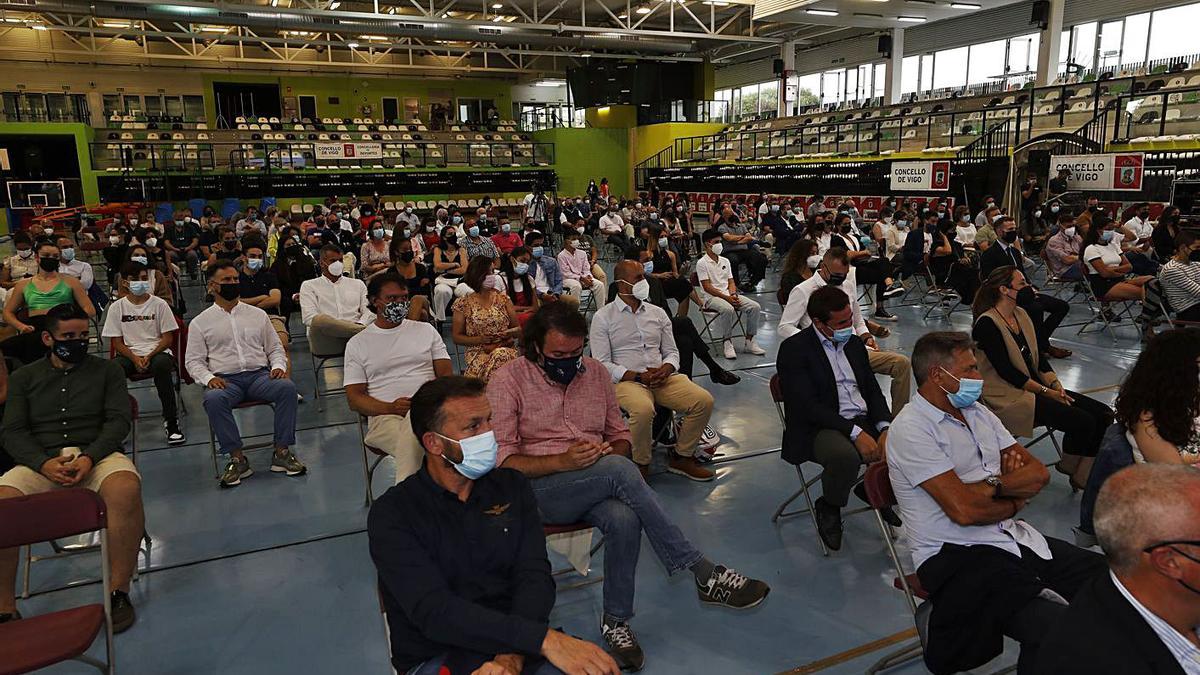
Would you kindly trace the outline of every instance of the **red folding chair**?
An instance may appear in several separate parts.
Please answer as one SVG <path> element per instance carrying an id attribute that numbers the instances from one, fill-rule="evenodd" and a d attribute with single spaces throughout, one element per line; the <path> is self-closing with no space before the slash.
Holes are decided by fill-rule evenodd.
<path id="1" fill-rule="evenodd" d="M 572 533 L 591 530 L 593 526 L 587 523 L 578 522 L 566 524 L 543 524 L 543 532 L 546 537 L 559 534 Z M 594 578 L 564 586 L 559 587 L 559 590 L 571 590 L 602 582 L 603 576 L 599 575 Z M 575 571 L 573 567 L 569 566 L 552 571 L 552 576 L 556 578 L 569 574 Z M 603 535 L 595 541 L 588 555 L 593 557 L 603 545 Z"/>
<path id="2" fill-rule="evenodd" d="M 115 673 L 111 607 L 111 584 L 105 504 L 98 494 L 82 488 L 74 488 L 9 499 L 0 500 L 0 548 L 17 547 L 96 531 L 100 534 L 103 603 L 86 605 L 0 624 L 0 675 L 26 673 L 68 660 L 82 661 L 110 675 Z M 104 630 L 107 661 L 102 662 L 85 654 L 102 630 Z"/>

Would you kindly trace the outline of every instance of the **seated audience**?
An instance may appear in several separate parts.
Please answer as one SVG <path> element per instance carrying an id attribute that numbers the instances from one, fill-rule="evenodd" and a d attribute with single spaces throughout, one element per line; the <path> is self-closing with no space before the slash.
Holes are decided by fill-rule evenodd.
<path id="1" fill-rule="evenodd" d="M 408 318 L 417 321 L 426 321 L 430 315 L 431 278 L 428 267 L 417 253 L 414 247 L 420 240 L 420 236 L 409 238 L 401 236 L 392 238 L 389 245 L 391 265 L 374 275 L 378 275 L 389 271 L 395 273 L 403 279 L 409 292 L 410 308 Z"/>
<path id="2" fill-rule="evenodd" d="M 542 304 L 558 301 L 566 302 L 570 306 L 578 308 L 579 301 L 578 297 L 563 292 L 563 277 L 556 258 L 551 255 L 545 255 L 546 248 L 544 244 L 545 238 L 544 234 L 535 230 L 527 230 L 526 240 L 526 246 L 530 248 L 534 263 L 535 289 Z"/>
<path id="3" fill-rule="evenodd" d="M 84 488 L 98 493 L 105 502 L 111 571 L 111 615 L 114 633 L 125 632 L 135 621 L 135 612 L 128 595 L 144 530 L 140 477 L 132 461 L 123 453 L 122 443 L 131 428 L 131 413 L 124 373 L 117 364 L 88 354 L 89 315 L 69 302 L 52 308 L 44 319 L 39 337 L 44 347 L 45 358 L 17 370 L 9 377 L 3 421 L 4 450 L 18 465 L 0 476 L 0 499 L 16 498 L 63 488 Z M 21 619 L 15 605 L 15 584 L 18 565 L 18 548 L 0 549 L 0 623 Z"/>
<path id="4" fill-rule="evenodd" d="M 150 284 L 145 266 L 131 261 L 121 274 L 129 280 L 129 294 L 114 301 L 108 309 L 101 336 L 110 339 L 114 353 L 113 359 L 122 369 L 127 377 L 148 374 L 152 376 L 161 406 L 167 442 L 171 445 L 179 445 L 186 441 L 178 420 L 176 395 L 173 377 L 178 356 L 172 353 L 178 328 L 176 318 L 166 301 L 150 294 Z"/>
<path id="5" fill-rule="evenodd" d="M 458 234 L 454 226 L 445 226 L 442 230 L 437 242 L 433 247 L 433 262 L 434 285 L 432 295 L 432 315 L 439 321 L 446 321 L 446 311 L 453 297 L 460 297 L 469 292 L 469 287 L 461 283 L 461 277 L 466 274 L 468 259 L 467 250 L 458 244 Z"/>
<path id="6" fill-rule="evenodd" d="M 1115 222 L 1105 217 L 1098 217 L 1093 219 L 1092 225 L 1084 237 L 1083 259 L 1086 265 L 1089 281 L 1096 298 L 1104 303 L 1127 300 L 1143 300 L 1145 295 L 1144 285 L 1154 276 L 1128 276 L 1134 269 L 1122 249 L 1120 235 Z"/>
<path id="7" fill-rule="evenodd" d="M 521 326 L 541 304 L 536 288 L 537 268 L 531 250 L 523 244 L 511 250 L 509 255 L 502 257 L 500 267 L 504 290 L 508 297 L 518 318 L 518 322 Z"/>
<path id="8" fill-rule="evenodd" d="M 366 285 L 359 279 L 342 276 L 345 269 L 341 250 L 335 245 L 327 245 L 321 248 L 321 276 L 305 281 L 301 286 L 299 294 L 302 321 L 307 328 L 310 351 L 316 355 L 336 355 L 344 352 L 346 342 L 373 320 L 367 300 Z"/>
<path id="9" fill-rule="evenodd" d="M 280 341 L 288 360 L 287 375 L 291 377 L 291 360 L 288 352 L 290 336 L 286 322 L 280 313 L 282 298 L 279 282 L 274 273 L 265 267 L 265 248 L 261 238 L 252 233 L 243 244 L 245 258 L 243 267 L 239 274 L 240 294 L 241 302 L 252 305 L 265 311 Z"/>
<path id="10" fill-rule="evenodd" d="M 364 443 L 388 453 L 394 458 L 397 484 L 418 471 L 422 458 L 421 448 L 411 429 L 410 409 L 413 395 L 421 385 L 435 378 L 452 376 L 452 364 L 443 340 L 437 330 L 426 322 L 410 319 L 411 297 L 404 279 L 389 271 L 372 277 L 368 285 L 368 294 L 376 319 L 348 342 L 345 356 L 344 379 L 348 403 L 352 410 L 368 418 Z"/>
<path id="11" fill-rule="evenodd" d="M 779 284 L 780 286 L 777 297 L 786 298 L 797 285 L 812 277 L 823 258 L 817 254 L 818 245 L 810 239 L 800 239 L 790 248 L 782 266 Z"/>
<path id="12" fill-rule="evenodd" d="M 368 229 L 368 239 L 361 245 L 359 259 L 361 277 L 365 279 L 372 275 L 385 269 L 391 264 L 391 259 L 389 242 L 385 241 L 385 229 L 381 221 L 374 221 Z"/>
<path id="13" fill-rule="evenodd" d="M 974 249 L 975 238 L 977 231 L 977 226 L 973 223 L 967 205 L 956 207 L 955 212 L 954 226 L 955 224 L 954 240 L 960 244 L 965 248 Z"/>
<path id="14" fill-rule="evenodd" d="M 257 207 L 249 206 L 246 211 L 244 217 L 236 221 L 235 226 L 236 235 L 239 239 L 245 234 L 248 229 L 252 231 L 256 230 L 264 237 L 268 236 L 268 231 L 264 222 L 259 216 Z"/>
<path id="15" fill-rule="evenodd" d="M 1077 224 L 1075 216 L 1069 213 L 1062 213 L 1058 219 L 1058 231 L 1048 240 L 1044 249 L 1044 254 L 1050 274 L 1063 280 L 1078 281 L 1083 280 L 1083 268 L 1080 257 L 1083 247 L 1081 234 L 1090 226 Z"/>
<path id="16" fill-rule="evenodd" d="M 1115 404 L 1115 416 L 1132 448 L 1133 460 L 1138 463 L 1200 464 L 1200 365 L 1200 331 L 1189 328 L 1164 331 L 1151 339 L 1122 383 Z"/>
<path id="17" fill-rule="evenodd" d="M 1032 285 L 1026 284 L 1031 289 L 1018 297 L 1018 305 L 1028 314 L 1036 331 L 1036 341 L 1041 352 L 1052 358 L 1065 358 L 1071 355 L 1071 351 L 1050 344 L 1049 339 L 1071 309 L 1067 302 L 1050 295 L 1041 293 Z M 1011 265 L 1025 275 L 1025 257 L 1019 246 L 1014 218 L 1003 216 L 995 223 L 997 241 L 981 255 L 979 263 L 981 279 L 987 279 L 996 268 Z"/>
<path id="18" fill-rule="evenodd" d="M 34 251 L 34 241 L 28 232 L 18 231 L 11 237 L 16 253 L 5 260 L 3 268 L 0 272 L 0 286 L 7 289 L 12 289 L 20 280 L 32 277 L 38 272 L 39 264 Z M 116 243 L 112 247 L 117 247 Z"/>
<path id="19" fill-rule="evenodd" d="M 4 323 L 17 330 L 19 334 L 0 343 L 0 349 L 6 357 L 16 359 L 26 365 L 45 357 L 46 349 L 42 335 L 48 312 L 56 306 L 63 304 L 76 304 L 90 317 L 95 315 L 94 307 L 78 279 L 59 272 L 61 262 L 59 247 L 51 241 L 47 240 L 39 243 L 36 248 L 37 271 L 34 276 L 18 280 L 8 292 L 3 309 Z M 17 314 L 23 311 L 24 321 Z"/>
<path id="20" fill-rule="evenodd" d="M 491 240 L 501 254 L 507 256 L 516 248 L 523 245 L 523 240 L 520 233 L 514 232 L 511 225 L 506 218 L 501 218 L 499 227 L 499 231 L 491 236 Z"/>
<path id="21" fill-rule="evenodd" d="M 699 285 L 699 295 L 702 301 L 702 309 L 714 311 L 719 315 L 712 323 L 712 334 L 723 341 L 725 359 L 736 359 L 736 353 L 732 339 L 733 328 L 740 317 L 745 335 L 744 352 L 758 356 L 766 353 L 754 340 L 760 317 L 761 307 L 756 301 L 739 295 L 735 277 L 732 273 L 729 260 L 723 256 L 723 234 L 711 227 L 702 234 L 705 253 L 696 263 L 695 272 Z"/>
<path id="22" fill-rule="evenodd" d="M 472 220 L 467 222 L 467 235 L 462 244 L 465 249 L 468 260 L 476 257 L 483 256 L 496 261 L 499 257 L 499 252 L 492 240 L 482 233 L 478 221 Z"/>
<path id="23" fill-rule="evenodd" d="M 1200 322 L 1200 241 L 1192 232 L 1180 231 L 1176 238 L 1175 254 L 1160 268 L 1159 279 L 1171 309 L 1175 313 L 1175 317 L 1181 321 Z"/>
<path id="24" fill-rule="evenodd" d="M 994 413 L 977 402 L 984 386 L 970 336 L 955 331 L 924 334 L 915 344 L 912 359 L 919 392 L 890 426 L 887 457 L 891 483 L 910 541 L 915 571 L 932 604 L 924 652 L 925 665 L 934 673 L 960 672 L 983 665 L 1003 651 L 1002 633 L 1021 643 L 1018 674 L 1041 673 L 1033 667 L 1046 635 L 1065 618 L 1066 604 L 1088 580 L 1103 571 L 1101 556 L 1045 535 L 1017 516 L 1050 480 L 1046 467 L 1014 439 Z"/>
<path id="25" fill-rule="evenodd" d="M 632 437 L 632 457 L 644 476 L 648 475 L 652 455 L 653 425 L 656 405 L 683 414 L 668 465 L 668 471 L 698 481 L 713 480 L 715 472 L 699 464 L 695 458 L 697 446 L 712 413 L 713 396 L 679 372 L 680 355 L 674 340 L 672 321 L 665 311 L 649 302 L 650 284 L 640 263 L 625 259 L 615 268 L 617 300 L 605 306 L 593 318 L 588 337 L 593 357 L 607 369 L 614 383 L 618 404 L 628 415 L 628 423 Z"/>
<path id="26" fill-rule="evenodd" d="M 742 609 L 759 604 L 770 591 L 766 584 L 711 562 L 683 536 L 630 460 L 630 434 L 621 415 L 609 373 L 600 362 L 582 355 L 588 327 L 581 313 L 554 302 L 539 308 L 524 334 L 524 356 L 496 372 L 488 386 L 500 466 L 517 470 L 529 476 L 543 522 L 554 524 L 585 522 L 601 530 L 604 537 L 604 611 L 600 628 L 605 642 L 621 667 L 635 671 L 643 667 L 644 655 L 628 622 L 632 618 L 634 582 L 643 529 L 669 575 L 685 570 L 692 571 L 700 602 Z"/>
<path id="27" fill-rule="evenodd" d="M 169 262 L 184 265 L 190 274 L 194 276 L 199 265 L 200 232 L 195 222 L 191 219 L 190 212 L 184 210 L 175 212 L 173 221 L 167 224 L 163 233 L 163 242 Z"/>
<path id="28" fill-rule="evenodd" d="M 496 370 L 518 357 L 513 343 L 520 335 L 521 329 L 511 302 L 504 292 L 504 283 L 499 274 L 495 273 L 493 260 L 486 256 L 478 256 L 471 259 L 463 281 L 473 292 L 456 300 L 453 307 L 452 339 L 458 344 L 468 347 L 465 357 L 466 365 L 463 375 L 487 381 Z"/>
<path id="29" fill-rule="evenodd" d="M 689 301 L 695 291 L 689 281 L 680 275 L 678 262 L 675 252 L 670 250 L 668 238 L 661 228 L 652 228 L 644 248 L 640 249 L 639 256 L 647 275 L 658 280 L 667 296 L 677 302 L 676 315 L 687 316 Z"/>
<path id="30" fill-rule="evenodd" d="M 1151 244 L 1154 256 L 1159 261 L 1168 261 L 1175 252 L 1176 237 L 1183 231 L 1180 222 L 1180 210 L 1174 206 L 1166 206 L 1160 214 L 1157 223 L 1153 228 Z"/>
<path id="31" fill-rule="evenodd" d="M 1133 273 L 1137 275 L 1153 275 L 1157 273 L 1159 265 L 1149 257 L 1152 245 L 1153 226 L 1150 221 L 1150 204 L 1142 202 L 1135 207 L 1135 212 L 1123 226 L 1117 227 L 1115 237 L 1120 245 L 1120 251 L 1129 262 Z"/>
<path id="32" fill-rule="evenodd" d="M 577 299 L 581 298 L 582 290 L 587 288 L 592 294 L 594 303 L 598 308 L 606 303 L 605 287 L 601 280 L 592 274 L 592 264 L 587 253 L 578 248 L 579 234 L 571 231 L 564 239 L 564 248 L 557 256 L 557 262 L 563 278 L 563 287 L 565 292 Z"/>
<path id="33" fill-rule="evenodd" d="M 844 249 L 835 248 L 829 250 L 820 260 L 817 269 L 808 279 L 792 288 L 787 298 L 777 329 L 780 339 L 786 339 L 810 326 L 812 322 L 808 307 L 811 296 L 818 290 L 825 287 L 836 287 L 849 297 L 846 289 L 856 289 L 855 269 L 849 265 Z M 849 303 L 852 314 L 852 330 L 866 347 L 871 371 L 891 377 L 892 416 L 896 414 L 909 400 L 911 393 L 911 365 L 908 359 L 900 353 L 881 350 L 870 332 L 857 300 Z"/>
<path id="34" fill-rule="evenodd" d="M 231 262 L 221 260 L 208 269 L 209 281 L 208 290 L 215 302 L 190 321 L 185 366 L 194 380 L 205 387 L 203 404 L 220 449 L 229 459 L 219 479 L 221 487 L 234 487 L 253 473 L 242 449 L 242 438 L 233 414 L 234 407 L 248 401 L 263 401 L 271 404 L 274 412 L 274 450 L 270 470 L 292 476 L 304 475 L 306 468 L 289 448 L 295 443 L 297 396 L 295 385 L 286 375 L 287 362 L 281 343 L 266 313 L 260 309 L 239 301 L 240 287 L 238 271 Z"/>
<path id="35" fill-rule="evenodd" d="M 1200 472 L 1179 466 L 1134 466 L 1110 476 L 1098 494 L 1095 513 L 1095 531 L 1108 562 L 1108 573 L 1095 575 L 1079 589 L 1043 639 L 1035 672 L 1059 675 L 1092 675 L 1096 673 L 1119 673 L 1123 675 L 1188 674 L 1198 672 L 1200 661 L 1200 582 L 1197 571 L 1200 558 Z"/>
<path id="36" fill-rule="evenodd" d="M 1112 411 L 1104 404 L 1084 395 L 1065 389 L 1037 343 L 1033 324 L 1028 314 L 1019 306 L 1017 298 L 1028 287 L 1023 274 L 1011 266 L 996 268 L 984 282 L 972 307 L 975 320 L 972 335 L 977 344 L 979 368 L 983 375 L 983 400 L 1014 436 L 1032 437 L 1034 428 L 1040 426 L 1063 432 L 1063 457 L 1055 466 L 1057 470 L 1070 476 L 1073 485 L 1080 489 L 1084 487 L 1105 429 L 1113 420 Z"/>
<path id="37" fill-rule="evenodd" d="M 929 270 L 939 287 L 948 287 L 954 290 L 963 304 L 969 304 L 974 297 L 979 285 L 978 271 L 974 267 L 963 246 L 955 237 L 955 224 L 950 221 L 941 221 L 934 232 L 929 254 Z"/>
<path id="38" fill-rule="evenodd" d="M 398 672 L 413 675 L 467 674 L 524 675 L 619 675 L 617 664 L 601 648 L 548 627 L 556 592 L 547 555 L 538 504 L 526 478 L 516 471 L 497 467 L 497 444 L 482 381 L 448 375 L 423 384 L 412 397 L 410 414 L 415 441 L 425 451 L 420 471 L 376 500 L 368 517 L 368 536 L 388 625 L 391 666 Z M 502 504 L 507 506 L 499 518 L 493 512 Z"/>
<path id="39" fill-rule="evenodd" d="M 890 262 L 885 259 L 874 257 L 867 248 L 871 241 L 870 237 L 861 233 L 856 226 L 853 218 L 849 212 L 841 211 L 834 218 L 833 232 L 830 236 L 829 248 L 841 248 L 846 252 L 849 262 L 857 271 L 857 277 L 865 285 L 871 285 L 875 287 L 876 310 L 874 316 L 879 320 L 893 321 L 897 319 L 883 307 L 885 299 L 905 293 L 903 286 L 895 283 L 892 277 L 893 268 Z"/>
<path id="40" fill-rule="evenodd" d="M 724 211 L 722 220 L 716 229 L 721 236 L 723 245 L 722 254 L 731 266 L 731 277 L 736 284 L 739 279 L 739 271 L 744 264 L 748 269 L 748 281 L 737 286 L 738 291 L 751 292 L 765 276 L 766 268 L 769 262 L 768 257 L 758 250 L 755 237 L 750 233 L 747 226 L 727 207 Z"/>
<path id="41" fill-rule="evenodd" d="M 60 252 L 60 266 L 58 271 L 79 280 L 82 287 L 89 294 L 89 298 L 96 297 L 92 288 L 94 284 L 94 271 L 90 263 L 76 259 L 76 249 L 74 241 L 70 238 L 63 236 L 56 239 Z M 101 291 L 100 295 L 105 296 Z"/>
<path id="42" fill-rule="evenodd" d="M 882 460 L 884 456 L 887 432 L 892 417 L 871 368 L 865 344 L 855 333 L 851 299 L 836 285 L 818 287 L 806 299 L 806 315 L 812 318 L 807 327 L 783 341 L 779 348 L 777 366 L 785 407 L 784 459 L 793 464 L 811 461 L 821 464 L 822 495 L 814 504 L 819 536 L 830 550 L 840 551 L 843 533 L 841 513 L 858 478 L 860 466 Z"/>
<path id="43" fill-rule="evenodd" d="M 299 291 L 304 281 L 315 278 L 320 274 L 319 265 L 301 241 L 299 231 L 294 228 L 284 228 L 280 233 L 277 248 L 278 252 L 271 267 L 272 272 L 278 281 L 280 290 L 280 298 L 279 315 L 288 318 L 298 307 Z"/>

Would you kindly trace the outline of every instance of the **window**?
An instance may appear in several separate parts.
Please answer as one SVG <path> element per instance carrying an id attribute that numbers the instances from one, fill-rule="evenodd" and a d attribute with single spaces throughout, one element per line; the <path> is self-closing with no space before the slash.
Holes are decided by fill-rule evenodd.
<path id="1" fill-rule="evenodd" d="M 1200 21 L 1200 3 L 1156 11 L 1154 11 L 1147 57 L 1151 61 L 1176 57 L 1194 53 L 1199 51 L 1191 41 L 1194 37 L 1194 28 Z"/>
<path id="2" fill-rule="evenodd" d="M 935 63 L 933 54 L 925 54 L 920 56 L 920 79 L 918 91 L 923 92 L 933 89 L 933 80 Z"/>
<path id="3" fill-rule="evenodd" d="M 1005 74 L 1005 57 L 1007 45 L 1005 39 L 969 46 L 970 58 L 966 84 L 986 84 L 1002 79 Z"/>
<path id="4" fill-rule="evenodd" d="M 1142 65 L 1146 59 L 1150 26 L 1150 13 L 1144 13 L 1125 18 L 1124 30 L 1120 64 L 1125 65 Z"/>
<path id="5" fill-rule="evenodd" d="M 798 77 L 798 104 L 802 107 L 821 103 L 820 90 L 821 92 L 821 76 L 818 72 Z"/>
<path id="6" fill-rule="evenodd" d="M 1072 28 L 1070 62 L 1079 66 L 1085 71 L 1092 69 L 1095 64 L 1096 38 L 1097 26 L 1095 22 L 1079 25 Z"/>
<path id="7" fill-rule="evenodd" d="M 966 82 L 968 59 L 968 47 L 959 48 L 940 51 L 935 54 L 933 81 L 932 89 L 959 88 L 964 86 Z"/>
<path id="8" fill-rule="evenodd" d="M 741 95 L 740 101 L 737 105 L 735 109 L 740 118 L 753 118 L 758 112 L 759 85 L 755 84 L 742 87 L 740 91 Z"/>
<path id="9" fill-rule="evenodd" d="M 887 74 L 887 63 L 879 63 L 874 65 L 872 97 L 883 97 L 885 93 Z"/>
<path id="10" fill-rule="evenodd" d="M 778 110 L 778 80 L 762 83 L 759 89 L 759 114 L 775 114 Z"/>
<path id="11" fill-rule="evenodd" d="M 183 115 L 187 118 L 195 120 L 203 120 L 205 116 L 204 104 L 202 96 L 190 96 L 186 95 L 182 97 L 183 99 Z"/>
<path id="12" fill-rule="evenodd" d="M 1099 35 L 1099 50 L 1097 66 L 1101 68 L 1115 67 L 1120 64 L 1121 56 L 1121 43 L 1123 35 L 1123 20 L 1101 23 Z"/>
<path id="13" fill-rule="evenodd" d="M 103 95 L 102 99 L 103 103 L 103 113 L 106 119 L 114 113 L 124 113 L 121 104 L 120 95 L 113 94 L 109 95 Z"/>
<path id="14" fill-rule="evenodd" d="M 1012 77 L 1026 78 L 1035 74 L 1037 70 L 1038 53 L 1040 45 L 1040 34 L 1034 33 L 1009 39 L 1007 73 Z"/>
<path id="15" fill-rule="evenodd" d="M 921 56 L 906 56 L 902 61 L 901 92 L 904 94 L 919 92 L 920 62 Z"/>
<path id="16" fill-rule="evenodd" d="M 155 116 L 159 116 L 163 114 L 163 97 L 159 95 L 148 95 L 144 97 L 145 107 L 144 112 L 148 115 Z"/>

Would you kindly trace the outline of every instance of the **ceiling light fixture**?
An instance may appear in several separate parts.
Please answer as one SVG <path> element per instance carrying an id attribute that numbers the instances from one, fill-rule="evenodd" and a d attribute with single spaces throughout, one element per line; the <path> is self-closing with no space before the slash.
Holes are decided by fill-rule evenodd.
<path id="1" fill-rule="evenodd" d="M 925 17 L 909 16 L 900 16 L 896 19 L 901 22 L 916 23 L 921 23 L 927 20 Z"/>
<path id="2" fill-rule="evenodd" d="M 505 6 L 501 3 L 498 2 L 491 5 L 492 9 L 501 9 Z"/>
<path id="3" fill-rule="evenodd" d="M 534 86 L 539 87 L 558 87 L 565 86 L 566 84 L 565 80 L 544 79 L 534 83 Z"/>
<path id="4" fill-rule="evenodd" d="M 806 13 L 814 15 L 823 16 L 837 16 L 838 12 L 834 10 L 818 9 L 807 9 Z"/>
<path id="5" fill-rule="evenodd" d="M 593 54 L 589 52 L 585 52 L 580 54 L 581 59 L 582 58 L 591 58 Z"/>
<path id="6" fill-rule="evenodd" d="M 723 0 L 704 0 L 703 4 L 707 5 L 711 5 L 717 7 L 724 7 L 729 6 L 730 3 Z"/>
<path id="7" fill-rule="evenodd" d="M 649 14 L 652 10 L 648 7 L 643 6 L 636 9 L 636 13 L 642 15 Z"/>
<path id="8" fill-rule="evenodd" d="M 348 42 L 347 45 L 350 49 L 355 49 L 359 47 L 359 42 L 355 42 L 351 41 L 353 42 Z"/>
<path id="9" fill-rule="evenodd" d="M 619 14 L 617 19 L 624 20 L 628 19 L 628 14 L 624 13 Z"/>
<path id="10" fill-rule="evenodd" d="M 224 26 L 218 26 L 208 25 L 206 26 L 200 26 L 199 29 L 201 32 L 224 33 L 228 33 L 231 28 Z"/>
<path id="11" fill-rule="evenodd" d="M 340 0 L 334 0 L 336 1 L 330 3 L 329 8 L 331 10 L 335 10 L 339 8 L 341 4 Z"/>
<path id="12" fill-rule="evenodd" d="M 120 21 L 102 20 L 100 23 L 101 26 L 106 28 L 121 29 L 128 29 L 132 27 L 131 22 L 125 21 Z"/>
<path id="13" fill-rule="evenodd" d="M 905 0 L 908 2 L 916 4 L 931 5 L 936 5 L 937 3 L 933 0 Z"/>
<path id="14" fill-rule="evenodd" d="M 976 10 L 981 9 L 981 5 L 972 3 L 956 2 L 952 2 L 950 5 L 951 8 L 957 9 L 972 10 Z"/>
<path id="15" fill-rule="evenodd" d="M 869 18 L 882 19 L 883 15 L 879 14 L 869 13 L 855 12 L 854 15 L 856 17 Z"/>
<path id="16" fill-rule="evenodd" d="M 34 30 L 43 31 L 47 30 L 46 26 L 42 24 L 33 24 L 29 27 Z"/>

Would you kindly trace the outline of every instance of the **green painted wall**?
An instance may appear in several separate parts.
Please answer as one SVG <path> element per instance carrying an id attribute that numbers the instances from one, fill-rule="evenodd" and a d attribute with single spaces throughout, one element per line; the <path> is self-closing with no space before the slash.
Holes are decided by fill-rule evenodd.
<path id="1" fill-rule="evenodd" d="M 599 180 L 604 177 L 608 177 L 611 195 L 630 194 L 629 138 L 627 129 L 583 128 L 560 128 L 534 132 L 534 141 L 555 143 L 555 168 L 559 177 L 559 194 L 577 195 L 585 192 L 589 179 Z"/>
<path id="2" fill-rule="evenodd" d="M 23 135 L 70 135 L 75 137 L 75 144 L 84 204 L 94 204 L 99 201 L 98 186 L 92 167 L 90 157 L 90 147 L 94 134 L 93 129 L 85 124 L 65 123 L 30 123 L 0 122 L 0 134 Z M 8 231 L 7 210 L 0 210 L 0 231 Z"/>
<path id="3" fill-rule="evenodd" d="M 677 138 L 715 134 L 724 129 L 726 125 L 718 123 L 665 123 L 635 127 L 630 133 L 630 161 L 631 167 L 653 156 L 668 146 L 673 144 Z"/>
<path id="4" fill-rule="evenodd" d="M 614 128 L 627 129 L 635 127 L 637 123 L 637 107 L 629 105 L 615 105 L 599 107 L 587 108 L 585 112 L 585 119 L 589 127 L 602 128 Z"/>

